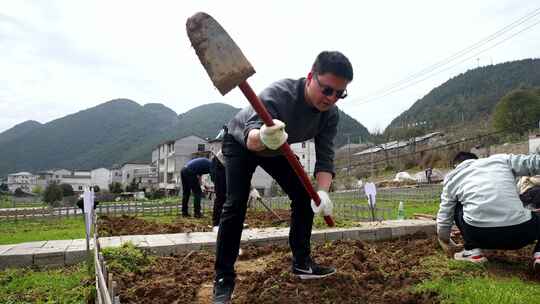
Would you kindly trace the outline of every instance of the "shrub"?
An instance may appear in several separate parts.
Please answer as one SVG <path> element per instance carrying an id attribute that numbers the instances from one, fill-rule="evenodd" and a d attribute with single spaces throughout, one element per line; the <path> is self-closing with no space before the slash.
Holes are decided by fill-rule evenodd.
<path id="1" fill-rule="evenodd" d="M 151 200 L 155 200 L 160 199 L 165 197 L 165 192 L 162 190 L 153 190 L 146 193 L 145 194 L 146 197 Z"/>
<path id="2" fill-rule="evenodd" d="M 43 200 L 48 204 L 52 206 L 56 206 L 63 198 L 63 191 L 61 187 L 57 184 L 55 183 L 50 183 L 45 189 L 43 193 Z"/>
<path id="3" fill-rule="evenodd" d="M 62 192 L 63 196 L 72 196 L 74 195 L 74 191 L 72 186 L 70 184 L 62 183 L 60 185 Z"/>
<path id="4" fill-rule="evenodd" d="M 133 179 L 130 184 L 126 187 L 126 192 L 135 192 L 139 190 L 139 186 L 137 182 Z"/>
<path id="5" fill-rule="evenodd" d="M 19 197 L 25 196 L 25 195 L 24 191 L 20 188 L 16 188 L 14 192 L 14 196 Z"/>
<path id="6" fill-rule="evenodd" d="M 119 193 L 123 192 L 123 191 L 121 183 L 117 182 L 112 182 L 109 186 L 109 191 L 112 193 Z"/>

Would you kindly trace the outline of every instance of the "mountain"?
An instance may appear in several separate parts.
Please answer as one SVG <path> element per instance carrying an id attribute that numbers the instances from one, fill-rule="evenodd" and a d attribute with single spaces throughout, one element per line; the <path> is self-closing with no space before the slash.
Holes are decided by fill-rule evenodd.
<path id="1" fill-rule="evenodd" d="M 108 167 L 128 161 L 150 161 L 152 148 L 167 140 L 175 139 L 194 134 L 203 138 L 214 138 L 223 124 L 225 124 L 240 110 L 227 104 L 215 103 L 200 106 L 179 115 L 162 104 L 152 103 L 142 106 L 130 99 L 115 99 L 92 108 L 87 109 L 44 124 L 32 121 L 22 123 L 0 134 L 0 176 L 19 171 L 35 172 L 41 170 L 55 168 L 80 169 L 91 169 L 101 167 Z M 344 133 L 359 136 L 365 136 L 369 134 L 366 128 L 345 113 L 340 112 L 340 121 L 336 143 L 347 143 L 347 138 Z"/>
<path id="2" fill-rule="evenodd" d="M 29 120 L 22 123 L 18 124 L 2 133 L 0 133 L 0 144 L 4 142 L 7 142 L 18 137 L 23 136 L 29 132 L 33 130 L 42 126 L 39 122 L 31 120 Z"/>
<path id="3" fill-rule="evenodd" d="M 464 122 L 484 120 L 489 117 L 498 101 L 505 95 L 513 89 L 540 86 L 540 59 L 525 59 L 477 68 L 466 72 L 451 79 L 431 91 L 421 99 L 415 102 L 411 108 L 401 114 L 391 122 L 388 128 L 398 128 L 425 121 L 426 129 L 431 130 Z"/>

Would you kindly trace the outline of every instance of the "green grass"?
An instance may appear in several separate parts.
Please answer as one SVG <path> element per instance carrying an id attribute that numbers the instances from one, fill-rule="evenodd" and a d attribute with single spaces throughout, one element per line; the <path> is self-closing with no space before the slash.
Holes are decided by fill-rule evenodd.
<path id="1" fill-rule="evenodd" d="M 29 303 L 87 303 L 92 298 L 95 293 L 94 284 L 94 277 L 88 275 L 85 263 L 73 266 L 59 269 L 54 269 L 34 270 L 29 268 L 17 269 L 8 269 L 0 272 L 0 303 L 10 304 Z"/>
<path id="2" fill-rule="evenodd" d="M 418 292 L 436 292 L 443 304 L 453 303 L 466 304 L 479 304 L 506 303 L 510 304 L 529 303 L 540 303 L 540 284 L 524 280 L 520 277 L 527 271 L 527 265 L 517 264 L 504 264 L 489 262 L 488 264 L 482 265 L 452 260 L 439 253 L 426 259 L 423 263 L 424 269 L 432 274 L 431 279 L 427 280 L 416 286 L 414 290 Z"/>
<path id="3" fill-rule="evenodd" d="M 85 236 L 84 221 L 82 217 L 71 217 L 69 218 L 41 219 L 10 221 L 0 220 L 0 244 L 11 244 L 25 242 L 48 240 L 77 239 L 84 238 Z"/>
<path id="4" fill-rule="evenodd" d="M 10 196 L 8 196 L 2 195 L 4 196 L 0 196 L 0 208 L 23 208 L 38 207 L 42 207 L 46 205 L 42 202 L 34 203 L 14 203 L 10 198 Z"/>

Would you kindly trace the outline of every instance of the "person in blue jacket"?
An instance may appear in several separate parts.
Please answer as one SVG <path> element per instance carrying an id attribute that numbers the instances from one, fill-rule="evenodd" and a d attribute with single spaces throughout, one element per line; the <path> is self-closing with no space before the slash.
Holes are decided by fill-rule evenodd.
<path id="1" fill-rule="evenodd" d="M 190 216 L 188 209 L 188 204 L 191 193 L 193 191 L 194 199 L 194 216 L 198 218 L 202 217 L 201 206 L 201 202 L 202 192 L 200 182 L 200 177 L 205 174 L 210 174 L 211 162 L 208 158 L 201 157 L 190 160 L 181 170 L 182 194 L 182 216 L 186 217 Z"/>

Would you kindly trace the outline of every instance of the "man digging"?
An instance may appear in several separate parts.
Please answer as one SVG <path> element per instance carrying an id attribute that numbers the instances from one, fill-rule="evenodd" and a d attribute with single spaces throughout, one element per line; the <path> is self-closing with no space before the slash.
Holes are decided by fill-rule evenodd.
<path id="1" fill-rule="evenodd" d="M 261 167 L 274 178 L 291 200 L 291 221 L 289 241 L 293 256 L 292 271 L 302 279 L 310 279 L 321 278 L 335 273 L 336 269 L 319 265 L 312 260 L 310 254 L 310 242 L 314 213 L 322 213 L 329 216 L 332 212 L 332 203 L 327 193 L 334 175 L 334 160 L 333 141 L 337 132 L 338 116 L 338 109 L 334 104 L 340 99 L 346 97 L 346 88 L 353 78 L 352 66 L 347 58 L 339 52 L 322 52 L 318 56 L 306 78 L 281 80 L 273 84 L 262 92 L 259 97 L 267 108 L 274 120 L 275 126 L 269 127 L 265 126 L 251 106 L 244 108 L 228 123 L 229 133 L 224 137 L 222 149 L 225 160 L 227 187 L 227 197 L 223 208 L 217 240 L 214 291 L 214 303 L 228 303 L 231 299 L 235 284 L 235 274 L 234 267 L 238 254 L 252 176 L 257 166 Z M 317 207 L 284 156 L 277 149 L 288 140 L 289 144 L 300 142 L 315 138 L 316 154 L 315 174 L 321 202 Z"/>
<path id="2" fill-rule="evenodd" d="M 538 214 L 525 208 L 519 197 L 518 191 L 515 183 L 516 177 L 540 174 L 540 155 L 526 155 L 498 154 L 487 158 L 479 159 L 475 154 L 467 152 L 459 152 L 454 159 L 455 168 L 445 178 L 437 220 L 437 230 L 439 242 L 444 249 L 449 251 L 453 245 L 450 236 L 450 229 L 454 221 L 459 229 L 464 240 L 464 250 L 455 254 L 454 259 L 478 263 L 482 263 L 488 261 L 481 249 L 518 249 L 537 241 L 533 254 L 532 264 L 535 271 L 540 271 L 540 218 Z"/>

